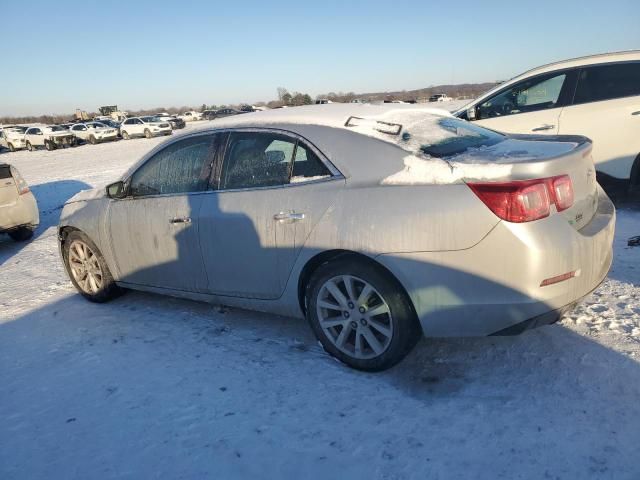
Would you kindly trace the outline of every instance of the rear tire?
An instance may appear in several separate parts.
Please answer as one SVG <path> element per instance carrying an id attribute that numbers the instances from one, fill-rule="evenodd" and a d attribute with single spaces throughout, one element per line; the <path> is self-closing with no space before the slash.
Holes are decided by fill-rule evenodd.
<path id="1" fill-rule="evenodd" d="M 8 232 L 8 234 L 12 240 L 17 241 L 24 241 L 28 240 L 33 237 L 34 233 L 33 229 L 29 227 L 20 227 L 16 229 Z"/>
<path id="2" fill-rule="evenodd" d="M 55 146 L 49 141 L 45 141 L 45 147 L 47 151 L 51 151 L 55 149 Z"/>
<path id="3" fill-rule="evenodd" d="M 8 147 L 10 151 L 11 152 L 15 152 L 16 150 L 13 144 L 12 143 L 8 143 Z"/>
<path id="4" fill-rule="evenodd" d="M 380 371 L 390 368 L 402 360 L 422 337 L 421 329 L 408 297 L 399 283 L 382 268 L 352 256 L 344 256 L 322 265 L 314 272 L 307 285 L 305 294 L 307 311 L 306 316 L 316 336 L 327 352 L 352 368 L 365 371 Z"/>
<path id="5" fill-rule="evenodd" d="M 125 131 L 122 131 L 122 138 L 125 140 L 129 140 L 130 138 L 129 134 Z"/>
<path id="6" fill-rule="evenodd" d="M 95 136 L 91 135 L 89 138 L 89 143 L 93 145 L 95 145 L 97 142 Z"/>
<path id="7" fill-rule="evenodd" d="M 26 142 L 26 146 L 28 151 L 34 151 L 34 148 L 30 142 Z"/>
<path id="8" fill-rule="evenodd" d="M 69 278 L 80 294 L 88 300 L 97 303 L 102 303 L 113 299 L 121 295 L 125 291 L 116 285 L 112 275 L 100 251 L 87 235 L 79 231 L 73 231 L 66 238 L 63 245 L 64 261 Z"/>

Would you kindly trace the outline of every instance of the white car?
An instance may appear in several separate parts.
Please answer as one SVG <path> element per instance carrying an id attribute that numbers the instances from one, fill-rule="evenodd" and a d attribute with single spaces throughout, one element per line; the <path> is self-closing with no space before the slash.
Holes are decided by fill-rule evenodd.
<path id="1" fill-rule="evenodd" d="M 127 119 L 122 123 L 120 128 L 123 139 L 127 140 L 136 136 L 143 136 L 147 138 L 151 138 L 155 136 L 166 135 L 172 135 L 172 128 L 170 123 L 163 121 L 159 118 L 154 116 L 145 116 L 143 117 L 132 117 Z"/>
<path id="2" fill-rule="evenodd" d="M 36 200 L 25 181 L 16 168 L 7 164 L 0 163 L 0 233 L 7 233 L 13 239 L 17 241 L 28 240 L 32 235 L 39 223 L 39 214 Z"/>
<path id="3" fill-rule="evenodd" d="M 28 127 L 20 126 L 5 126 L 0 132 L 0 147 L 3 147 L 12 151 L 20 150 L 26 148 L 26 144 L 24 135 Z"/>
<path id="4" fill-rule="evenodd" d="M 54 125 L 50 126 L 42 125 L 29 127 L 26 131 L 24 136 L 26 148 L 30 151 L 43 147 L 50 151 L 62 147 L 75 145 L 75 136 L 62 126 Z"/>
<path id="5" fill-rule="evenodd" d="M 544 135 L 573 134 L 586 136 L 593 141 L 593 156 L 598 174 L 598 180 L 610 194 L 622 189 L 640 191 L 640 50 L 624 52 L 596 55 L 567 60 L 542 66 L 526 72 L 492 89 L 454 114 L 458 117 L 501 132 Z"/>
<path id="6" fill-rule="evenodd" d="M 429 101 L 430 102 L 445 102 L 452 101 L 452 98 L 445 94 L 441 93 L 430 96 Z"/>
<path id="7" fill-rule="evenodd" d="M 202 113 L 194 111 L 187 111 L 178 116 L 180 118 L 186 122 L 191 121 L 201 120 L 202 118 Z"/>
<path id="8" fill-rule="evenodd" d="M 77 139 L 94 144 L 100 143 L 106 141 L 116 140 L 118 136 L 118 130 L 99 122 L 89 122 L 85 123 L 79 123 L 70 127 L 70 131 Z"/>

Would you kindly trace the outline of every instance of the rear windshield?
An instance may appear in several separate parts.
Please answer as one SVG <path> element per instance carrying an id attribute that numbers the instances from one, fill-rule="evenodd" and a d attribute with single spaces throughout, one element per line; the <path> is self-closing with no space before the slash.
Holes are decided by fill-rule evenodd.
<path id="1" fill-rule="evenodd" d="M 422 153 L 429 156 L 441 158 L 460 154 L 471 148 L 485 147 L 494 145 L 504 140 L 504 135 L 495 132 L 458 119 L 450 118 L 444 118 L 438 121 L 439 125 L 447 134 L 433 138 L 417 139 L 421 144 L 418 150 Z M 403 141 L 408 134 L 410 136 L 412 132 L 403 132 Z"/>

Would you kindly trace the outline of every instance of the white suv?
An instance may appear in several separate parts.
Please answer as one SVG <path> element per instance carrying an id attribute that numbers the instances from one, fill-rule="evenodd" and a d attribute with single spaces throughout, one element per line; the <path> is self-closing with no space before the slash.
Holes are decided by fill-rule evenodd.
<path id="1" fill-rule="evenodd" d="M 77 139 L 92 144 L 108 141 L 116 140 L 118 135 L 118 130 L 99 122 L 89 122 L 85 123 L 79 123 L 70 127 L 70 132 L 74 134 Z"/>
<path id="2" fill-rule="evenodd" d="M 153 136 L 166 135 L 172 135 L 172 128 L 170 123 L 163 121 L 159 118 L 154 116 L 145 116 L 143 117 L 135 117 L 127 118 L 121 125 L 120 129 L 123 139 L 127 140 L 130 138 L 137 136 L 144 136 L 147 138 L 152 138 Z"/>
<path id="3" fill-rule="evenodd" d="M 17 241 L 28 240 L 32 235 L 39 223 L 39 214 L 36 200 L 28 186 L 15 167 L 6 164 L 0 163 L 0 233 L 8 233 L 11 238 Z"/>
<path id="4" fill-rule="evenodd" d="M 42 126 L 34 126 L 27 129 L 24 136 L 26 147 L 30 152 L 40 147 L 43 147 L 50 151 L 62 147 L 75 145 L 75 140 L 74 135 L 65 128 L 57 125 L 49 126 L 44 125 Z"/>
<path id="5" fill-rule="evenodd" d="M 20 126 L 5 126 L 0 131 L 0 147 L 3 147 L 12 151 L 20 150 L 26 148 L 26 143 L 24 135 L 28 127 Z"/>
<path id="6" fill-rule="evenodd" d="M 598 55 L 568 60 L 539 67 L 524 73 L 494 88 L 453 114 L 492 129 L 508 133 L 539 134 L 575 134 L 589 137 L 593 142 L 593 156 L 598 174 L 598 180 L 609 193 L 617 193 L 621 187 L 630 191 L 640 191 L 640 50 Z"/>

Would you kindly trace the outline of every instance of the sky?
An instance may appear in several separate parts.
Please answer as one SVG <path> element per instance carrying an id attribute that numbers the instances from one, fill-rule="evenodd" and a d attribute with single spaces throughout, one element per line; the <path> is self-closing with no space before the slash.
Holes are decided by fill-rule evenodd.
<path id="1" fill-rule="evenodd" d="M 274 100 L 278 86 L 316 96 L 327 92 L 369 92 L 423 88 L 431 85 L 485 82 L 508 79 L 525 70 L 552 61 L 601 52 L 640 49 L 640 0 L 540 0 L 532 2 L 460 0 L 452 1 L 404 0 L 336 1 L 244 0 L 240 1 L 140 0 L 28 1 L 0 0 L 3 60 L 0 65 L 0 116 L 70 113 L 77 108 L 94 112 L 98 106 L 116 104 L 124 110 L 189 105 L 243 103 Z"/>

